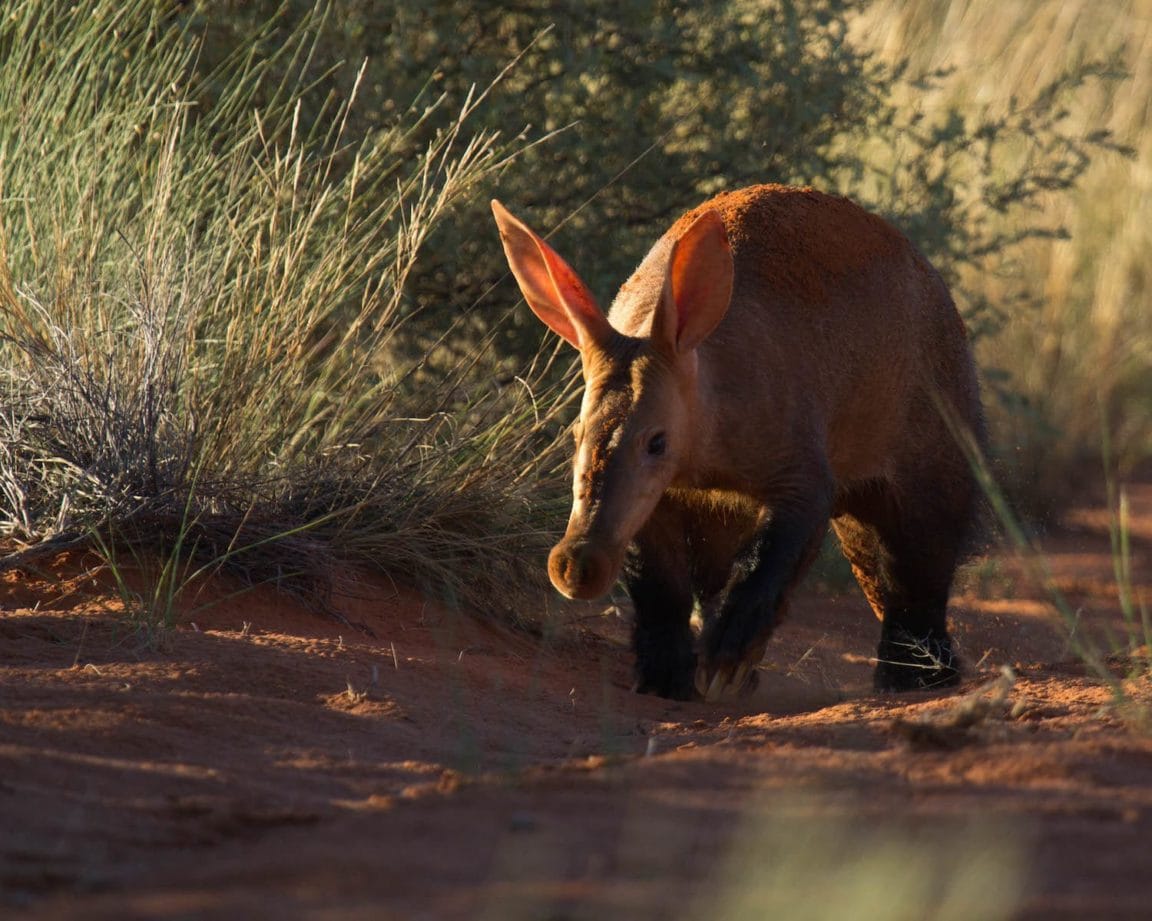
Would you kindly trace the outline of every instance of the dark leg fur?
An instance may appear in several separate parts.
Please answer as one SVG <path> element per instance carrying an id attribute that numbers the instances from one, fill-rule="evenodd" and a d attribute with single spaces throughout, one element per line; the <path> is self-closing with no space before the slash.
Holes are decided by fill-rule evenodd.
<path id="1" fill-rule="evenodd" d="M 886 626 L 883 630 L 877 653 L 878 663 L 874 673 L 874 685 L 877 690 L 896 692 L 952 686 L 958 683 L 961 675 L 960 662 L 946 628 L 921 635 L 911 633 L 902 628 L 890 628 Z"/>
<path id="2" fill-rule="evenodd" d="M 718 617 L 706 625 L 701 638 L 702 659 L 707 671 L 704 678 L 710 682 L 718 677 L 725 686 L 734 680 L 742 682 L 742 673 L 756 666 L 772 631 L 785 610 L 789 593 L 802 578 L 817 554 L 828 524 L 827 506 L 820 501 L 820 489 L 813 489 L 807 494 L 815 499 L 813 504 L 799 508 L 784 506 L 777 508 L 768 524 L 754 537 L 746 559 L 737 565 L 737 572 Z"/>
<path id="3" fill-rule="evenodd" d="M 683 528 L 673 515 L 657 513 L 640 534 L 625 573 L 625 580 L 634 608 L 633 644 L 635 655 L 635 691 L 674 699 L 686 700 L 693 698 L 696 657 L 690 621 L 693 601 Z"/>
<path id="4" fill-rule="evenodd" d="M 694 678 L 696 663 L 692 631 L 690 627 L 691 599 L 688 594 L 686 606 L 684 597 L 667 590 L 653 574 L 645 572 L 641 562 L 635 576 L 628 577 L 627 585 L 635 610 L 633 645 L 635 656 L 635 691 L 684 701 L 694 696 Z"/>
<path id="5" fill-rule="evenodd" d="M 924 489 L 900 503 L 886 486 L 878 484 L 839 501 L 834 526 L 863 591 L 883 623 L 874 678 L 876 689 L 898 691 L 955 685 L 960 679 L 960 664 L 947 629 L 946 608 L 953 575 L 966 537 L 969 499 L 963 484 L 950 496 L 940 489 Z"/>

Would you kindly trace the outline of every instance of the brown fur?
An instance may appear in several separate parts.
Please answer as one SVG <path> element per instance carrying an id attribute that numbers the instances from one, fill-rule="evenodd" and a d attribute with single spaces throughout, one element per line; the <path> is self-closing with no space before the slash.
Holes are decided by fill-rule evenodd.
<path id="1" fill-rule="evenodd" d="M 933 389 L 947 395 L 970 418 L 978 401 L 965 330 L 939 277 L 895 228 L 849 201 L 805 189 L 759 186 L 720 195 L 682 216 L 664 237 L 673 241 L 703 210 L 718 210 L 724 219 L 736 264 L 736 285 L 730 309 L 718 329 L 700 347 L 704 395 L 696 469 L 683 474 L 762 494 L 769 484 L 757 487 L 766 458 L 795 447 L 778 443 L 780 432 L 804 428 L 811 438 L 825 438 L 833 473 L 840 484 L 893 476 L 897 456 L 909 451 L 924 452 L 928 439 L 915 437 L 903 448 L 916 415 L 936 416 L 923 399 L 913 400 L 911 394 Z M 658 282 L 643 276 L 659 269 L 646 263 L 622 289 L 608 317 L 621 330 L 647 326 L 635 313 L 650 313 L 650 300 L 627 298 L 627 291 L 650 291 Z M 934 431 L 944 434 L 938 419 L 924 419 Z M 715 411 L 727 406 L 740 407 L 740 412 Z M 953 451 L 950 437 L 942 445 Z"/>

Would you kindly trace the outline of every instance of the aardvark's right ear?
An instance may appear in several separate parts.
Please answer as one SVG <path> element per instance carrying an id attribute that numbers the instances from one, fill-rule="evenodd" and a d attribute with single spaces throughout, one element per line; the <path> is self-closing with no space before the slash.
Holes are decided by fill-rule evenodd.
<path id="1" fill-rule="evenodd" d="M 496 199 L 491 204 L 508 263 L 530 308 L 547 326 L 580 350 L 589 344 L 605 342 L 612 329 L 587 288 L 572 268 L 542 239 L 525 224 L 505 209 Z"/>

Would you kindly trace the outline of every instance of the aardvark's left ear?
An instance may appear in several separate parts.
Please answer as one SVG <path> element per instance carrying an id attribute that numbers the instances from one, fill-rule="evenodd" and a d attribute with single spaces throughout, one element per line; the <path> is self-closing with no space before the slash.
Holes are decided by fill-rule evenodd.
<path id="1" fill-rule="evenodd" d="M 673 354 L 683 354 L 695 348 L 709 336 L 726 314 L 732 295 L 734 268 L 730 246 L 723 220 L 716 210 L 708 210 L 699 215 L 673 246 L 669 259 L 663 295 L 653 325 L 653 337 L 661 340 L 664 348 Z"/>

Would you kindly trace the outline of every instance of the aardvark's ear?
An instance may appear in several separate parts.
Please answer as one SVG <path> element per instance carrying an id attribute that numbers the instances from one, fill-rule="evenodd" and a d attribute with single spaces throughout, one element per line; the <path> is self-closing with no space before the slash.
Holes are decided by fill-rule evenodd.
<path id="1" fill-rule="evenodd" d="M 585 285 L 571 267 L 543 240 L 525 224 L 509 212 L 498 201 L 492 200 L 492 207 L 508 263 L 530 308 L 550 328 L 579 349 L 605 341 L 611 332 L 610 326 Z"/>
<path id="2" fill-rule="evenodd" d="M 718 325 L 727 311 L 733 290 L 734 268 L 730 246 L 721 216 L 717 211 L 710 210 L 700 214 L 674 245 L 669 260 L 663 295 L 653 325 L 653 337 L 661 340 L 664 348 L 675 354 L 684 354 L 699 345 Z"/>

